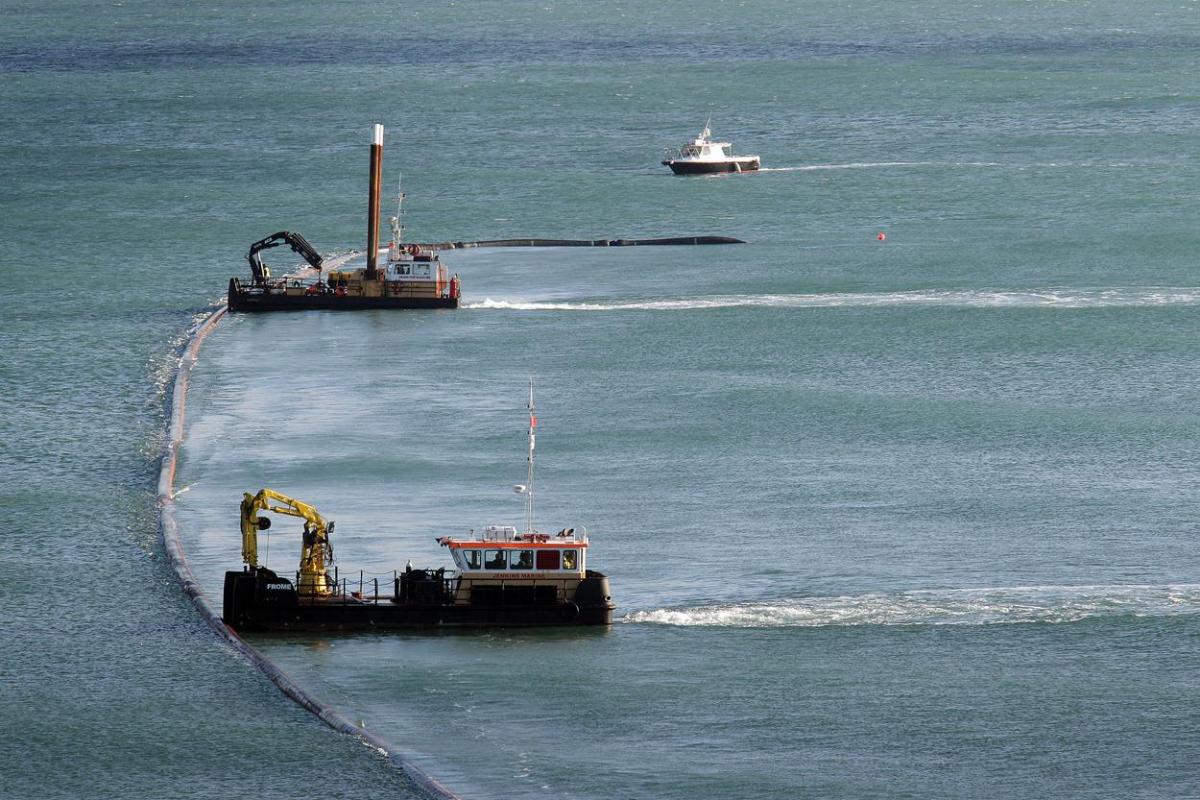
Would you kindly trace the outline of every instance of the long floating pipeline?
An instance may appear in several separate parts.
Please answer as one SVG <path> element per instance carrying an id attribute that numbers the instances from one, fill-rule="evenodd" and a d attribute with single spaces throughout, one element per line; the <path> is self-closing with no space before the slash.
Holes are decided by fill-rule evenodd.
<path id="1" fill-rule="evenodd" d="M 443 250 L 494 247 L 616 247 L 639 246 L 700 245 L 746 244 L 746 241 L 737 238 L 720 236 L 688 236 L 642 239 L 598 239 L 594 240 L 578 239 L 519 238 L 462 242 L 423 243 L 418 246 L 430 249 Z"/>
<path id="2" fill-rule="evenodd" d="M 220 618 L 192 572 L 179 536 L 173 487 L 179 449 L 183 442 L 186 400 L 191 372 L 203 342 L 227 311 L 227 307 L 220 306 L 192 330 L 177 371 L 171 401 L 168 434 L 162 457 L 157 493 L 159 525 L 165 548 L 185 592 L 206 621 L 231 647 L 244 656 L 270 679 L 287 696 L 335 730 L 355 737 L 384 755 L 417 787 L 436 800 L 462 800 L 458 796 L 410 761 L 391 743 L 353 723 L 302 687 L 268 657 L 244 640 Z"/>

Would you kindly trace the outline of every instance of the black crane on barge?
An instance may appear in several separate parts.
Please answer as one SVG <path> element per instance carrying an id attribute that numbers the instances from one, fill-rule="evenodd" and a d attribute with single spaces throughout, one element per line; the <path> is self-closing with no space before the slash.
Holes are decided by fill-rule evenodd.
<path id="1" fill-rule="evenodd" d="M 461 290 L 457 275 L 451 277 L 434 249 L 413 244 L 403 245 L 395 235 L 381 264 L 379 241 L 380 190 L 382 171 L 383 126 L 376 124 L 371 149 L 367 250 L 365 267 L 356 269 L 332 269 L 322 274 L 324 259 L 302 235 L 287 231 L 280 231 L 253 244 L 247 255 L 252 274 L 250 283 L 231 277 L 228 288 L 228 303 L 231 311 L 410 309 L 458 308 Z M 286 244 L 317 271 L 317 279 L 290 276 L 274 279 L 261 256 L 261 251 Z"/>
<path id="2" fill-rule="evenodd" d="M 321 270 L 324 262 L 323 258 L 301 234 L 286 231 L 279 231 L 252 244 L 247 255 L 247 259 L 251 268 L 254 284 L 260 286 L 265 285 L 271 277 L 269 267 L 263 262 L 260 253 L 264 250 L 287 244 L 293 251 L 302 256 L 307 263 L 315 269 Z"/>

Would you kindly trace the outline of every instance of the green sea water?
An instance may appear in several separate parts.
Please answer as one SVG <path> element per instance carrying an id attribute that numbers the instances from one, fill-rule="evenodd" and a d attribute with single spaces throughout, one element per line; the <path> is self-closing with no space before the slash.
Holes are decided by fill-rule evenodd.
<path id="1" fill-rule="evenodd" d="M 241 494 L 267 485 L 312 502 L 336 521 L 338 564 L 348 572 L 447 562 L 432 537 L 522 519 L 525 382 L 538 388 L 538 524 L 588 527 L 592 566 L 610 574 L 619 611 L 612 630 L 253 639 L 303 685 L 390 740 L 464 797 L 685 798 L 1066 798 L 1195 797 L 1200 566 L 1193 504 L 1198 482 L 1196 208 L 1200 27 L 1195 3 L 492 3 L 28 4 L 0 5 L 0 500 L 7 528 L 0 564 L 1 797 L 409 796 L 412 792 L 378 754 L 321 726 L 216 640 L 180 591 L 158 540 L 153 499 L 168 383 L 186 331 L 245 269 L 246 246 L 277 229 L 299 230 L 327 255 L 363 248 L 369 125 L 386 124 L 385 186 L 403 176 L 412 239 L 733 235 L 750 242 L 736 247 L 460 251 L 445 256 L 465 284 L 458 312 L 230 316 L 209 339 L 196 370 L 179 483 L 180 528 L 200 579 L 218 599 L 222 571 L 239 566 L 235 512 Z M 711 114 L 714 133 L 764 160 L 761 174 L 677 179 L 658 164 L 663 149 L 695 134 Z M 268 543 L 271 566 L 293 569 L 295 542 L 281 532 Z"/>

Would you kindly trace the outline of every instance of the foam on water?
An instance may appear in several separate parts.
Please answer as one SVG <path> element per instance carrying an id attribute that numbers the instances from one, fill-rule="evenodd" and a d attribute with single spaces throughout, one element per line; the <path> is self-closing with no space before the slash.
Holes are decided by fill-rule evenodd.
<path id="1" fill-rule="evenodd" d="M 1076 309 L 1118 307 L 1190 306 L 1200 304 L 1200 288 L 1170 287 L 1130 287 L 1123 288 L 1067 289 L 1057 288 L 1014 290 L 927 290 L 894 292 L 737 295 L 609 302 L 537 301 L 486 298 L 482 301 L 465 303 L 462 307 L 472 310 L 568 311 L 679 311 L 743 307 L 806 308 L 916 306 L 980 308 L 1065 308 Z"/>
<path id="2" fill-rule="evenodd" d="M 632 612 L 621 620 L 627 623 L 693 627 L 726 627 L 759 628 L 786 627 L 975 625 L 1073 622 L 1089 618 L 1122 616 L 1157 617 L 1200 614 L 1200 583 L 1157 586 L 1055 586 L 928 590 L 852 596 L 802 598 L 777 601 L 660 609 Z"/>

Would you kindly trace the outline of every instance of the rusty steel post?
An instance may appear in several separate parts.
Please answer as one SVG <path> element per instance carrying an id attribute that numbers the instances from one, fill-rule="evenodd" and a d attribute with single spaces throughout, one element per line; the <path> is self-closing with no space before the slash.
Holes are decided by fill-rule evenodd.
<path id="1" fill-rule="evenodd" d="M 383 125 L 375 123 L 371 148 L 369 208 L 366 279 L 374 281 L 377 277 L 377 261 L 379 246 L 379 230 L 382 171 Z"/>

